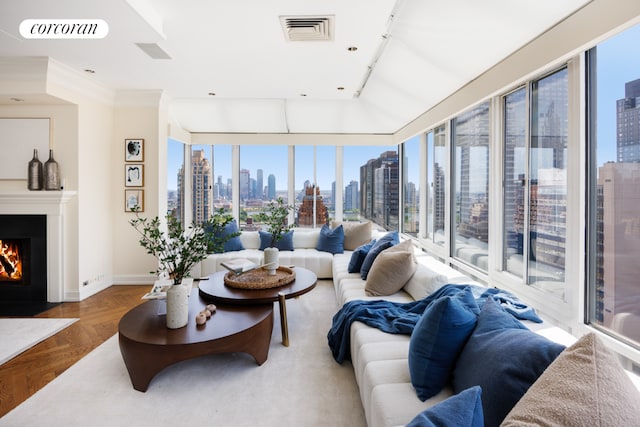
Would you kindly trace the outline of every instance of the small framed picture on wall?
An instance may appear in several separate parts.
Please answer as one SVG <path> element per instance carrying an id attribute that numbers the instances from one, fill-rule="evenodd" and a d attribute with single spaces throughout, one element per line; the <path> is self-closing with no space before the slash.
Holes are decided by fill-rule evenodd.
<path id="1" fill-rule="evenodd" d="M 125 187 L 144 187 L 144 164 L 125 164 Z"/>
<path id="2" fill-rule="evenodd" d="M 140 162 L 144 161 L 144 139 L 125 139 L 125 161 L 130 162 Z"/>
<path id="3" fill-rule="evenodd" d="M 125 189 L 125 212 L 134 212 L 132 211 L 140 212 L 144 212 L 144 190 L 141 189 L 137 190 L 129 189 Z"/>

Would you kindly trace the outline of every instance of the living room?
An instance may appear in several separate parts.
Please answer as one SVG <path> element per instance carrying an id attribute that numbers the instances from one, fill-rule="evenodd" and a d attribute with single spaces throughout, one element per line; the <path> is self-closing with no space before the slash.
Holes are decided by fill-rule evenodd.
<path id="1" fill-rule="evenodd" d="M 285 167 L 293 177 L 297 148 L 330 147 L 334 154 L 336 188 L 346 188 L 350 174 L 344 171 L 352 147 L 395 147 L 399 150 L 430 151 L 429 134 L 437 139 L 441 125 L 450 136 L 453 120 L 484 102 L 494 110 L 488 122 L 492 130 L 503 127 L 501 102 L 523 85 L 535 84 L 559 70 L 566 70 L 568 151 L 564 172 L 566 229 L 561 290 L 546 280 L 533 287 L 539 264 L 523 267 L 524 249 L 515 255 L 502 250 L 503 230 L 517 229 L 519 224 L 508 224 L 499 213 L 503 208 L 502 175 L 491 175 L 487 200 L 493 214 L 488 217 L 490 242 L 486 249 L 471 242 L 464 248 L 448 237 L 442 245 L 428 226 L 436 223 L 427 204 L 427 173 L 433 173 L 434 162 L 425 158 L 412 166 L 422 174 L 422 228 L 415 236 L 405 232 L 424 251 L 484 283 L 512 291 L 556 325 L 577 336 L 596 329 L 611 348 L 623 356 L 630 370 L 640 363 L 637 338 L 625 329 L 612 330 L 612 320 L 601 320 L 596 316 L 597 292 L 587 285 L 598 275 L 590 251 L 590 194 L 596 176 L 586 166 L 590 153 L 587 133 L 585 74 L 591 58 L 585 53 L 609 39 L 638 27 L 640 8 L 634 1 L 607 2 L 596 0 L 557 7 L 553 2 L 513 12 L 507 1 L 494 3 L 473 22 L 473 4 L 465 3 L 462 10 L 421 7 L 410 1 L 360 4 L 362 11 L 370 7 L 369 33 L 377 36 L 357 47 L 361 56 L 348 84 L 333 80 L 331 98 L 303 92 L 283 61 L 275 74 L 292 86 L 275 96 L 276 81 L 262 81 L 262 92 L 225 95 L 224 81 L 202 83 L 195 99 L 172 93 L 173 87 L 109 83 L 109 68 L 126 67 L 131 52 L 109 51 L 103 40 L 37 41 L 22 38 L 17 27 L 26 18 L 87 18 L 62 7 L 54 13 L 44 2 L 26 2 L 23 6 L 2 4 L 0 62 L 0 117 L 4 119 L 50 119 L 49 143 L 59 167 L 64 188 L 60 192 L 60 235 L 56 247 L 62 255 L 55 263 L 56 281 L 48 291 L 49 302 L 80 302 L 115 285 L 149 285 L 157 262 L 138 245 L 138 236 L 128 223 L 133 214 L 123 209 L 126 189 L 123 174 L 125 139 L 144 139 L 144 216 L 152 217 L 168 211 L 170 141 L 189 146 L 238 147 L 230 159 L 234 179 L 242 167 L 242 155 L 258 145 L 284 149 Z M 182 54 L 159 35 L 157 24 L 170 5 L 158 1 L 155 14 L 145 8 L 154 2 L 120 2 L 97 16 L 108 22 L 111 36 L 119 37 L 125 27 L 136 25 L 127 42 L 157 43 L 176 59 L 139 59 L 140 70 L 131 73 L 131 81 L 153 80 L 153 66 L 161 73 Z M 412 19 L 438 24 L 439 17 L 452 26 L 456 13 L 466 17 L 451 32 L 439 27 L 439 38 L 450 38 L 449 51 L 428 63 L 420 54 L 411 61 L 412 44 L 435 44 L 422 31 L 403 25 L 411 11 L 427 12 Z M 0 214 L 15 213 L 21 203 L 31 206 L 30 198 L 54 196 L 28 191 L 26 179 L 4 179 L 0 181 Z M 67 43 L 92 43 L 90 50 L 103 51 L 107 65 L 88 55 L 86 65 L 61 60 L 56 54 Z M 342 43 L 340 60 L 349 61 L 348 41 L 342 38 L 340 20 L 357 13 L 336 5 L 336 39 Z M 497 148 L 487 155 L 489 171 L 501 171 L 506 152 Z M 502 43 L 495 51 L 465 42 L 470 38 L 489 45 L 493 38 L 504 39 L 513 32 L 512 44 Z M 284 1 L 282 14 L 307 15 L 321 13 L 309 5 L 298 9 Z M 519 14 L 538 12 L 528 35 L 512 28 L 529 19 Z M 18 150 L 30 159 L 34 148 L 12 141 L 8 147 Z M 255 52 L 254 70 L 268 65 L 269 57 Z M 446 216 L 445 236 L 451 236 L 456 218 Z M 295 178 L 288 178 L 289 195 L 301 190 Z M 504 138 L 497 131 L 488 144 L 499 148 Z M 427 74 L 438 60 L 449 62 L 435 74 Z M 419 74 L 434 76 L 437 85 L 415 78 Z M 385 71 L 396 71 L 395 83 L 385 81 Z M 465 25 L 479 33 L 469 37 L 460 27 Z M 449 184 L 461 178 L 452 166 Z M 175 23 L 165 15 L 167 35 Z M 290 56 L 297 50 L 293 42 L 287 42 Z M 320 157 L 311 167 L 326 168 Z M 336 220 L 344 216 L 343 208 L 336 208 Z M 323 68 L 318 74 L 331 75 L 335 71 Z M 391 40 L 381 40 L 380 34 L 388 31 Z M 638 294 L 626 295 L 631 306 Z M 396 16 L 396 23 L 388 24 L 389 15 Z M 452 195 L 445 207 L 452 210 Z M 234 215 L 241 216 L 236 202 Z M 623 90 L 615 99 L 626 98 Z M 42 162 L 48 154 L 40 150 Z M 544 271 L 551 277 L 557 270 Z"/>

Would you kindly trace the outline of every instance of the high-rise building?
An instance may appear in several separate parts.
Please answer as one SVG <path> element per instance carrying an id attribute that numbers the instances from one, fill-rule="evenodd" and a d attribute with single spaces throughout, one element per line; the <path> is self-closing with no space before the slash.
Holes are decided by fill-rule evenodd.
<path id="1" fill-rule="evenodd" d="M 240 196 L 240 200 L 246 200 L 250 198 L 250 171 L 247 169 L 241 169 L 239 178 Z"/>
<path id="2" fill-rule="evenodd" d="M 276 200 L 276 179 L 274 174 L 269 174 L 268 178 L 267 191 L 267 199 L 270 200 Z"/>
<path id="3" fill-rule="evenodd" d="M 344 206 L 344 211 L 355 211 L 359 210 L 360 206 L 360 196 L 358 188 L 358 181 L 353 180 L 345 187 Z"/>
<path id="4" fill-rule="evenodd" d="M 256 186 L 256 191 L 255 198 L 260 199 L 264 199 L 264 191 L 263 174 L 263 170 L 261 169 L 257 169 Z"/>
<path id="5" fill-rule="evenodd" d="M 640 79 L 625 83 L 625 97 L 616 101 L 617 130 L 616 134 L 617 150 L 617 162 L 640 162 Z"/>
<path id="6" fill-rule="evenodd" d="M 372 220 L 376 223 L 388 229 L 396 229 L 398 225 L 399 201 L 399 180 L 398 155 L 396 151 L 388 151 L 383 153 L 376 159 L 372 159 L 360 168 L 361 196 L 361 213 L 364 217 Z"/>
<path id="7" fill-rule="evenodd" d="M 305 187 L 301 205 L 299 206 L 298 211 L 297 225 L 302 226 L 308 226 L 312 227 L 321 225 L 327 223 L 328 217 L 328 211 L 320 194 L 319 187 L 310 184 Z"/>
<path id="8" fill-rule="evenodd" d="M 205 156 L 205 150 L 195 150 L 192 154 L 191 166 L 192 172 L 192 204 L 193 220 L 196 224 L 200 224 L 209 218 L 212 213 L 211 187 L 212 179 L 212 170 L 210 162 Z"/>

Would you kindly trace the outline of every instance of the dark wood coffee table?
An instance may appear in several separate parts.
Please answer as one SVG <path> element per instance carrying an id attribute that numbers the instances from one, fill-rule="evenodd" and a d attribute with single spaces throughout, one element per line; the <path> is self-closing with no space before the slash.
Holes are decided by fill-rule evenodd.
<path id="1" fill-rule="evenodd" d="M 221 304 L 243 306 L 243 307 L 268 304 L 272 306 L 276 301 L 279 303 L 283 345 L 288 346 L 289 342 L 288 329 L 285 300 L 297 297 L 309 292 L 316 286 L 317 276 L 310 270 L 295 266 L 295 279 L 292 283 L 279 287 L 264 289 L 239 289 L 225 285 L 224 278 L 227 271 L 220 271 L 209 275 L 209 280 L 199 281 L 199 288 L 200 296 L 206 300 Z"/>
<path id="2" fill-rule="evenodd" d="M 131 379 L 134 389 L 144 392 L 155 375 L 165 368 L 178 362 L 204 355 L 231 352 L 245 352 L 254 357 L 259 366 L 267 360 L 273 327 L 273 307 L 268 305 L 242 306 L 220 306 L 205 325 L 197 326 L 194 318 L 209 302 L 200 297 L 197 290 L 193 289 L 189 299 L 189 323 L 185 327 L 178 329 L 170 329 L 166 327 L 166 315 L 158 315 L 158 307 L 163 301 L 151 300 L 137 306 L 124 315 L 119 324 L 119 340 L 120 350 Z"/>

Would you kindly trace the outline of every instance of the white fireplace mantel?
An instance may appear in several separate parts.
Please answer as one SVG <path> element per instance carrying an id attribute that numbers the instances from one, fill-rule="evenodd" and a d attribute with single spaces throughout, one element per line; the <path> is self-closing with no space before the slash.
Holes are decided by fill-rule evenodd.
<path id="1" fill-rule="evenodd" d="M 0 215 L 46 215 L 47 219 L 47 298 L 49 302 L 61 302 L 64 298 L 64 291 L 65 275 L 63 262 L 64 258 L 65 243 L 64 222 L 65 205 L 76 196 L 76 191 L 39 191 L 17 190 L 6 190 L 0 189 Z"/>

